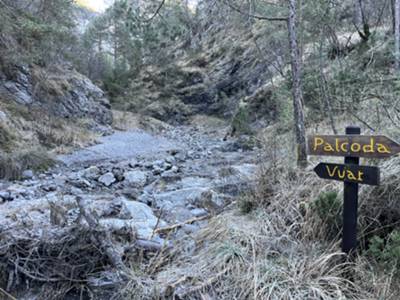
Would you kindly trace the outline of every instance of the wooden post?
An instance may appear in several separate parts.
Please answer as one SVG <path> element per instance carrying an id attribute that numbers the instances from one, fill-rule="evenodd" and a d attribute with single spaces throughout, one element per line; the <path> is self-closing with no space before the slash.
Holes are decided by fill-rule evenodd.
<path id="1" fill-rule="evenodd" d="M 344 193 L 343 216 L 343 230 L 342 247 L 342 251 L 348 254 L 352 254 L 356 250 L 357 244 L 357 223 L 358 213 L 357 215 L 358 207 L 358 183 L 346 182 L 344 184 Z M 360 135 L 361 131 L 360 127 L 354 126 L 347 126 L 346 129 L 346 135 Z M 355 157 L 345 156 L 345 165 L 351 164 L 352 165 L 359 165 L 359 158 Z"/>

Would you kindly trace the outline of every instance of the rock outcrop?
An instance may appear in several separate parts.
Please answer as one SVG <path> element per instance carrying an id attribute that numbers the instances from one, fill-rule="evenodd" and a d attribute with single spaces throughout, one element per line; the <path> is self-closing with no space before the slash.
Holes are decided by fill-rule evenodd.
<path id="1" fill-rule="evenodd" d="M 110 104 L 103 91 L 95 85 L 86 77 L 71 69 L 65 68 L 61 70 L 47 70 L 34 66 L 29 67 L 23 66 L 17 66 L 7 72 L 7 74 L 0 71 L 0 99 L 7 101 L 13 101 L 18 104 L 25 106 L 39 108 L 46 112 L 55 116 L 69 119 L 78 118 L 86 118 L 91 119 L 96 123 L 100 125 L 110 125 L 112 122 L 112 114 L 110 110 Z"/>

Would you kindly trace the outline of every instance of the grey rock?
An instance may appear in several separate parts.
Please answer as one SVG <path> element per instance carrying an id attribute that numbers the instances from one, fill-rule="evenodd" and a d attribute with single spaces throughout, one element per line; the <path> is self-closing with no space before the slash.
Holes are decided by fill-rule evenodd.
<path id="1" fill-rule="evenodd" d="M 206 210 L 202 208 L 195 208 L 190 211 L 193 216 L 196 217 L 200 217 L 204 216 L 208 214 L 207 210 Z"/>
<path id="2" fill-rule="evenodd" d="M 6 113 L 0 110 L 0 121 L 2 122 L 6 122 L 8 119 Z"/>
<path id="3" fill-rule="evenodd" d="M 150 239 L 153 235 L 154 229 L 158 226 L 166 226 L 166 223 L 162 220 L 155 216 L 151 208 L 145 204 L 135 201 L 122 200 L 125 206 L 131 217 L 129 220 L 123 220 L 115 218 L 102 220 L 99 222 L 107 227 L 115 228 L 130 227 L 135 228 L 139 237 L 145 239 Z"/>
<path id="4" fill-rule="evenodd" d="M 113 173 L 117 181 L 120 182 L 124 180 L 125 179 L 124 170 L 124 169 L 120 167 L 116 167 L 112 169 L 112 173 Z"/>
<path id="5" fill-rule="evenodd" d="M 163 168 L 156 166 L 154 167 L 153 168 L 153 175 L 154 175 L 156 176 L 161 175 L 164 170 Z"/>
<path id="6" fill-rule="evenodd" d="M 124 175 L 125 180 L 124 181 L 124 185 L 132 187 L 142 187 L 146 184 L 147 180 L 147 173 L 142 171 L 128 171 L 130 172 L 125 172 Z"/>
<path id="7" fill-rule="evenodd" d="M 245 164 L 241 165 L 237 165 L 232 167 L 234 169 L 238 171 L 237 177 L 238 176 L 244 180 L 254 180 L 257 174 L 257 166 L 254 164 Z"/>
<path id="8" fill-rule="evenodd" d="M 96 180 L 100 177 L 101 173 L 100 169 L 96 166 L 91 166 L 82 171 L 82 175 L 87 179 Z"/>
<path id="9" fill-rule="evenodd" d="M 175 207 L 183 207 L 191 203 L 195 203 L 201 198 L 201 194 L 209 190 L 208 188 L 188 188 L 186 189 L 181 189 L 179 190 L 166 192 L 154 195 L 155 202 L 156 206 L 160 208 L 163 207 L 171 209 Z"/>
<path id="10" fill-rule="evenodd" d="M 190 210 L 185 207 L 175 207 L 173 210 L 167 211 L 164 213 L 166 219 L 170 222 L 177 223 L 184 222 L 192 218 L 193 216 Z"/>
<path id="11" fill-rule="evenodd" d="M 131 159 L 128 164 L 130 166 L 128 167 L 134 168 L 139 167 L 141 166 L 141 162 L 140 164 L 139 161 L 135 159 Z"/>
<path id="12" fill-rule="evenodd" d="M 112 185 L 112 184 L 116 182 L 116 178 L 114 177 L 113 173 L 109 172 L 99 177 L 98 181 L 104 185 L 104 186 L 108 187 Z"/>
<path id="13" fill-rule="evenodd" d="M 23 170 L 22 177 L 22 178 L 26 180 L 33 179 L 34 177 L 34 172 L 31 170 L 25 170 L 24 172 Z"/>
<path id="14" fill-rule="evenodd" d="M 46 183 L 48 184 L 42 185 L 42 189 L 47 192 L 53 192 L 57 190 L 57 186 L 55 184 L 51 183 Z"/>
<path id="15" fill-rule="evenodd" d="M 109 102 L 105 96 L 104 92 L 86 77 L 73 70 L 63 69 L 63 73 L 54 73 L 49 74 L 54 80 L 55 91 L 51 91 L 36 85 L 31 75 L 32 71 L 29 67 L 15 67 L 13 78 L 9 78 L 4 74 L 0 72 L 0 95 L 12 100 L 22 105 L 39 105 L 50 114 L 61 117 L 70 118 L 86 118 L 91 119 L 102 125 L 110 125 L 112 122 L 112 115 Z"/>
<path id="16" fill-rule="evenodd" d="M 203 207 L 209 212 L 213 214 L 216 214 L 221 212 L 227 203 L 225 202 L 225 198 L 223 197 L 219 194 L 212 190 L 202 192 L 200 202 L 199 204 Z"/>
<path id="17" fill-rule="evenodd" d="M 137 188 L 133 188 L 127 187 L 121 190 L 121 194 L 125 197 L 131 200 L 137 200 L 139 198 L 140 192 Z"/>
<path id="18" fill-rule="evenodd" d="M 15 198 L 12 197 L 10 192 L 6 191 L 0 191 L 0 198 L 5 201 L 11 201 Z"/>

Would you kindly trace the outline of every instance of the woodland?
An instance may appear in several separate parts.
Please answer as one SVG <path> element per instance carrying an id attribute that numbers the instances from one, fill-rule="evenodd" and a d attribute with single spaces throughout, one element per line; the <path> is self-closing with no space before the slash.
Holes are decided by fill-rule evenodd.
<path id="1" fill-rule="evenodd" d="M 61 0 L 0 0 L 0 299 L 238 299 L 400 299 L 400 157 L 391 152 L 400 138 L 400 0 L 117 0 L 113 1 Z M 358 208 L 356 246 L 350 253 L 341 246 L 347 221 L 344 204 L 345 188 L 352 181 L 357 182 Z M 373 136 L 366 143 L 342 138 L 348 126 L 359 126 L 362 135 Z M 360 163 L 363 169 L 341 169 L 344 153 L 361 156 L 359 161 L 346 158 L 346 163 Z M 325 162 L 331 178 L 339 174 L 340 181 L 320 179 L 316 166 Z M 367 178 L 373 185 L 361 185 L 368 167 L 376 167 L 377 180 Z M 328 135 L 340 135 L 331 144 Z M 317 136 L 312 150 L 311 136 Z"/>

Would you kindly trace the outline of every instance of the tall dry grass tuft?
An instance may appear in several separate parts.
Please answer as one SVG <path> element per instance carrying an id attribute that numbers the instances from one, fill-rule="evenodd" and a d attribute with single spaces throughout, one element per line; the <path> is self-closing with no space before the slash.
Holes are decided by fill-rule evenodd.
<path id="1" fill-rule="evenodd" d="M 166 297 L 170 299 L 221 299 L 353 299 L 373 299 L 372 295 L 362 290 L 359 285 L 346 279 L 346 276 L 354 266 L 343 261 L 343 256 L 333 248 L 325 248 L 317 242 L 313 243 L 292 237 L 292 229 L 285 224 L 284 220 L 271 216 L 264 212 L 255 212 L 249 215 L 238 215 L 231 212 L 217 217 L 198 235 L 193 239 L 191 247 L 187 248 L 187 243 L 183 242 L 175 250 L 174 264 L 168 266 L 158 275 L 154 284 L 160 287 L 158 297 Z"/>
<path id="2" fill-rule="evenodd" d="M 32 149 L 30 150 L 16 151 L 12 153 L 0 153 L 0 179 L 17 180 L 21 178 L 23 171 L 27 170 L 40 171 L 44 171 L 51 167 L 55 164 L 54 158 L 47 152 L 42 149 Z"/>
<path id="3" fill-rule="evenodd" d="M 360 202 L 360 225 L 363 231 L 361 236 L 366 239 L 374 235 L 385 237 L 395 229 L 400 230 L 400 188 L 400 157 L 395 157 L 383 163 L 381 167 L 381 185 L 378 187 L 363 187 L 361 191 Z"/>
<path id="4" fill-rule="evenodd" d="M 253 201 L 253 210 L 246 215 L 235 210 L 227 212 L 212 219 L 208 225 L 195 236 L 178 241 L 168 259 L 168 263 L 164 261 L 159 272 L 150 276 L 151 282 L 147 281 L 148 285 L 143 285 L 144 281 L 135 277 L 125 290 L 125 295 L 133 295 L 137 297 L 143 291 L 142 299 L 278 299 L 299 300 L 308 299 L 398 299 L 393 278 L 375 269 L 371 263 L 362 257 L 358 257 L 355 263 L 348 262 L 340 250 L 338 236 L 327 239 L 328 222 L 323 215 L 316 216 L 314 205 L 320 195 L 338 189 L 335 183 L 324 185 L 320 184 L 320 180 L 311 174 L 312 170 L 300 170 L 293 168 L 284 168 L 282 163 L 278 163 L 272 168 L 260 168 L 260 179 L 256 192 L 246 195 L 246 201 Z"/>

